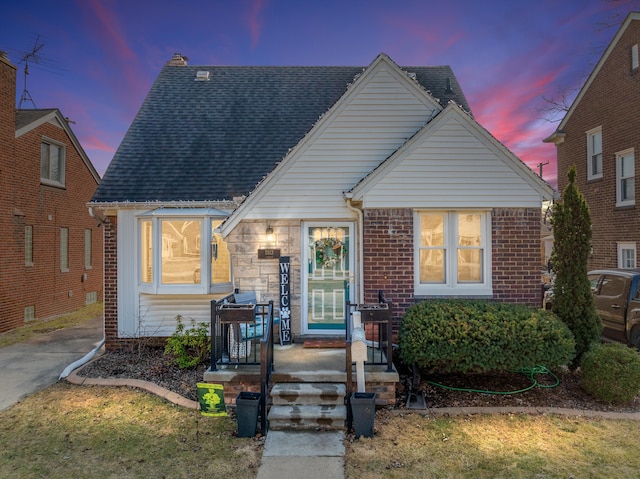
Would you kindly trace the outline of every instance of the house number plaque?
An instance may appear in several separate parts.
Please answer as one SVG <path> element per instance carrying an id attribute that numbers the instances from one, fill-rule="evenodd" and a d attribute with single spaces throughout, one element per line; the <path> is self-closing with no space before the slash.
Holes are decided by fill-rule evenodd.
<path id="1" fill-rule="evenodd" d="M 280 329 L 279 327 L 281 344 L 291 344 L 291 327 L 290 292 L 290 256 L 281 256 L 279 260 L 280 292 L 280 304 L 279 308 L 280 322 Z"/>

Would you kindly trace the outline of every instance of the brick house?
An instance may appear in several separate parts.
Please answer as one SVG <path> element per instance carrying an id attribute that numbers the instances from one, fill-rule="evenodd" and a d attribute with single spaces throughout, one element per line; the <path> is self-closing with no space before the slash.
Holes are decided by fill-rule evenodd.
<path id="1" fill-rule="evenodd" d="M 640 108 L 640 67 L 638 50 L 640 42 L 640 13 L 632 13 L 627 16 L 588 78 L 565 116 L 554 133 L 544 141 L 557 144 L 558 188 L 561 193 L 567 183 L 567 171 L 571 165 L 575 165 L 577 172 L 577 185 L 589 204 L 592 222 L 592 252 L 588 264 L 590 269 L 605 268 L 633 268 L 637 266 L 637 246 L 640 241 L 640 212 L 636 207 L 636 188 L 639 166 L 635 153 L 640 150 L 640 134 L 638 115 Z"/>
<path id="2" fill-rule="evenodd" d="M 4 242 L 0 255 L 0 333 L 25 324 L 25 320 L 45 318 L 70 312 L 86 304 L 102 299 L 103 279 L 103 251 L 102 230 L 98 230 L 98 222 L 89 216 L 86 206 L 101 179 L 59 109 L 16 110 L 16 68 L 3 53 L 0 57 L 0 196 L 3 214 L 0 223 L 0 234 Z"/>
<path id="3" fill-rule="evenodd" d="M 167 336 L 174 332 L 177 314 L 209 322 L 211 300 L 233 290 L 256 291 L 259 301 L 277 300 L 279 291 L 278 259 L 261 256 L 259 250 L 276 250 L 291 259 L 291 325 L 294 338 L 344 334 L 344 302 L 376 302 L 379 289 L 393 302 L 397 323 L 410 303 L 429 297 L 476 297 L 540 305 L 540 230 L 542 201 L 552 199 L 552 189 L 474 120 L 467 102 L 450 67 L 400 67 L 382 53 L 367 67 L 245 67 L 191 66 L 178 54 L 163 67 L 90 203 L 107 218 L 105 242 L 105 324 L 107 349 L 118 348 L 139 336 Z"/>

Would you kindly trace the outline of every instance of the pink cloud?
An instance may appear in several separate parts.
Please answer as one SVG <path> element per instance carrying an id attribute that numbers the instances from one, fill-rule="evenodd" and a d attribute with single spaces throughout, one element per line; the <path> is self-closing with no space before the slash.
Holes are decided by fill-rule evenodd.
<path id="1" fill-rule="evenodd" d="M 261 15 L 267 4 L 267 0 L 254 0 L 249 13 L 248 22 L 251 35 L 251 48 L 255 48 L 259 43 L 263 25 Z"/>

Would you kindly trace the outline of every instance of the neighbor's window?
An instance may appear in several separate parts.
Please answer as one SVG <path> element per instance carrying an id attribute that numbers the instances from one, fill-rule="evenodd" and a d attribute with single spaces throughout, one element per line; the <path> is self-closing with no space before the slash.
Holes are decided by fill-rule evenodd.
<path id="1" fill-rule="evenodd" d="M 631 50 L 631 68 L 632 70 L 636 70 L 640 66 L 639 57 L 638 44 L 633 44 Z"/>
<path id="2" fill-rule="evenodd" d="M 60 270 L 63 272 L 69 272 L 69 260 L 68 256 L 69 240 L 69 228 L 60 228 Z"/>
<path id="3" fill-rule="evenodd" d="M 489 242 L 489 215 L 485 212 L 466 211 L 417 212 L 417 224 L 416 243 L 417 247 L 416 286 L 416 294 L 491 294 L 491 278 L 489 268 L 488 248 Z"/>
<path id="4" fill-rule="evenodd" d="M 635 167 L 634 150 L 630 149 L 616 154 L 616 206 L 627 206 L 635 204 Z"/>
<path id="5" fill-rule="evenodd" d="M 65 186 L 65 149 L 64 145 L 48 140 L 44 140 L 41 144 L 41 181 L 44 183 L 55 186 Z"/>
<path id="6" fill-rule="evenodd" d="M 85 229 L 84 247 L 85 255 L 85 260 L 84 258 L 85 265 L 85 269 L 92 269 L 92 229 Z"/>
<path id="7" fill-rule="evenodd" d="M 140 283 L 147 286 L 149 292 L 186 292 L 201 293 L 231 290 L 230 255 L 225 242 L 213 231 L 221 223 L 222 219 L 197 217 L 193 218 L 157 217 L 141 219 L 140 224 Z"/>
<path id="8" fill-rule="evenodd" d="M 27 225 L 25 228 L 25 266 L 33 266 L 33 226 Z"/>
<path id="9" fill-rule="evenodd" d="M 599 127 L 587 132 L 587 138 L 588 170 L 587 179 L 594 179 L 602 177 L 602 127 Z"/>
<path id="10" fill-rule="evenodd" d="M 626 269 L 636 268 L 636 246 L 635 242 L 619 242 L 618 245 L 618 267 Z"/>

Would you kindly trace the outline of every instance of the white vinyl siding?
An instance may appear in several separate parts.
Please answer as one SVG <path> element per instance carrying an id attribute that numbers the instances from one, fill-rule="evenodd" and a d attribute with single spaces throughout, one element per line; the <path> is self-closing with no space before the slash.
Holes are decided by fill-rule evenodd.
<path id="1" fill-rule="evenodd" d="M 175 332 L 176 316 L 181 315 L 184 319 L 185 326 L 189 327 L 192 319 L 199 323 L 210 324 L 211 308 L 211 301 L 219 298 L 219 296 L 209 295 L 157 295 L 141 294 L 139 298 L 138 319 L 135 329 L 142 336 L 169 336 Z"/>
<path id="2" fill-rule="evenodd" d="M 631 206 L 635 204 L 635 165 L 634 150 L 630 149 L 616 154 L 616 206 Z"/>
<path id="3" fill-rule="evenodd" d="M 415 139 L 415 144 L 387 166 L 375 183 L 363 195 L 364 208 L 449 208 L 540 207 L 541 195 L 516 168 L 522 169 L 522 165 L 515 165 L 483 137 L 472 131 L 460 121 L 452 110 L 450 117 L 442 119 L 433 131 L 428 131 Z"/>
<path id="4" fill-rule="evenodd" d="M 602 178 L 603 166 L 602 131 L 602 127 L 597 127 L 587 132 L 587 180 Z"/>
<path id="5" fill-rule="evenodd" d="M 388 65 L 380 64 L 372 74 L 371 78 L 355 92 L 347 93 L 340 108 L 330 113 L 330 121 L 312 133 L 311 137 L 303 141 L 295 159 L 282 165 L 282 171 L 275 171 L 269 188 L 252 205 L 244 218 L 350 218 L 355 215 L 346 206 L 343 195 L 389 156 L 426 123 L 434 111 L 438 111 L 440 107 L 411 84 L 398 78 L 400 74 Z"/>

